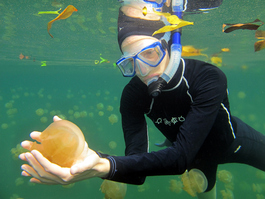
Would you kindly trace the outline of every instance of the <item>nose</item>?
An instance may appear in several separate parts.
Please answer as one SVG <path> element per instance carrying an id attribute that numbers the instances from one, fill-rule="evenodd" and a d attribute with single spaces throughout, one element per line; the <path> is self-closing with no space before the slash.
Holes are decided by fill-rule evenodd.
<path id="1" fill-rule="evenodd" d="M 138 74 L 142 76 L 146 76 L 150 71 L 150 66 L 146 65 L 146 64 L 141 62 L 137 60 L 136 63 L 137 66 L 135 70 L 136 70 L 136 74 Z"/>

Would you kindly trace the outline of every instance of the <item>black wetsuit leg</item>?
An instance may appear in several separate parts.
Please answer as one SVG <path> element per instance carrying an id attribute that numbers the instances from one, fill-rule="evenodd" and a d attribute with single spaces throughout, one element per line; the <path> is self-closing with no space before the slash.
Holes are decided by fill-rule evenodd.
<path id="1" fill-rule="evenodd" d="M 217 155 L 219 156 L 204 157 L 199 153 L 194 162 L 189 169 L 196 168 L 201 170 L 205 175 L 208 181 L 208 186 L 206 192 L 211 190 L 214 186 L 216 182 L 216 175 L 218 164 L 233 163 L 241 163 L 249 165 L 261 170 L 265 171 L 265 156 L 263 152 L 265 151 L 265 135 L 257 131 L 242 121 L 238 118 L 234 117 L 237 123 L 237 129 L 236 138 L 228 149 L 222 154 Z"/>
<path id="2" fill-rule="evenodd" d="M 242 121 L 238 118 L 234 117 L 237 123 L 237 128 L 236 139 L 235 139 L 230 147 L 221 159 L 221 164 L 224 163 L 244 163 L 259 169 L 265 171 L 265 154 L 264 156 L 265 148 L 265 135 L 257 131 Z"/>

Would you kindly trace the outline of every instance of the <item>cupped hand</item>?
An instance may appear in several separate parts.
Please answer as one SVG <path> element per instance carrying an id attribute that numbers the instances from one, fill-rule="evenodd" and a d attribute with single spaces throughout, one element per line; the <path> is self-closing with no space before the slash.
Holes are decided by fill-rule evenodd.
<path id="1" fill-rule="evenodd" d="M 28 164 L 23 164 L 21 167 L 23 176 L 29 176 L 31 177 L 30 181 L 35 183 L 48 184 L 68 184 L 87 179 L 94 177 L 106 177 L 108 174 L 110 168 L 110 164 L 108 160 L 104 158 L 100 158 L 97 153 L 89 148 L 87 143 L 85 141 L 85 146 L 83 151 L 79 158 L 76 160 L 71 168 L 61 167 L 58 165 L 51 162 L 42 155 L 39 151 L 35 150 L 28 152 L 20 154 L 19 158 L 23 160 L 28 162 Z M 35 140 L 40 141 L 41 132 L 34 131 L 30 135 L 31 138 Z M 22 147 L 29 150 L 34 142 L 30 141 L 23 141 L 21 144 Z M 52 119 L 55 121 L 60 120 L 60 119 L 57 115 Z"/>

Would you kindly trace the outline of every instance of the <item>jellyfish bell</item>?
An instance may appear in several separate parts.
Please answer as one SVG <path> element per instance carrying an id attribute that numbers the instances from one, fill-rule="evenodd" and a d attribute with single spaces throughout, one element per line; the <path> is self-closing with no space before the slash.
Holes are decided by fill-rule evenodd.
<path id="1" fill-rule="evenodd" d="M 203 193 L 207 188 L 208 184 L 207 178 L 205 176 L 203 172 L 198 169 L 191 169 L 189 172 L 185 171 L 183 175 L 182 173 L 181 179 L 183 183 L 183 190 L 184 190 L 189 194 L 194 197 L 199 193 Z"/>
<path id="2" fill-rule="evenodd" d="M 65 120 L 60 120 L 52 123 L 43 131 L 40 137 L 40 144 L 34 142 L 30 150 L 36 149 L 42 153 L 44 157 L 45 157 L 50 161 L 63 167 L 71 167 L 75 161 L 79 159 L 84 148 L 85 143 L 85 139 L 83 134 L 79 127 L 73 123 L 69 121 Z"/>
<path id="3" fill-rule="evenodd" d="M 127 184 L 123 183 L 116 182 L 108 180 L 104 180 L 100 188 L 101 192 L 105 194 L 105 199 L 123 199 L 125 197 L 127 189 Z"/>
<path id="4" fill-rule="evenodd" d="M 118 116 L 114 114 L 111 114 L 108 119 L 109 119 L 110 122 L 113 126 L 113 124 L 118 122 Z"/>

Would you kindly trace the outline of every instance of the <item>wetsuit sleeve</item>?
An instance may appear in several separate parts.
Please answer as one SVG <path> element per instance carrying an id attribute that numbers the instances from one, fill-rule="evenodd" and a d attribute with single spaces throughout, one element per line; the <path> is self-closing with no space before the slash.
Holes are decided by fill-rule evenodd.
<path id="1" fill-rule="evenodd" d="M 108 178 L 115 181 L 136 184 L 142 184 L 145 176 L 162 175 L 173 175 L 182 174 L 187 169 L 202 146 L 214 123 L 219 109 L 226 93 L 226 78 L 224 74 L 215 69 L 204 72 L 203 71 L 196 75 L 196 80 L 193 81 L 192 89 L 190 89 L 193 100 L 190 110 L 185 121 L 180 128 L 176 140 L 171 147 L 155 152 L 147 153 L 147 152 L 128 155 L 124 157 L 120 156 L 112 156 L 108 157 L 111 163 L 111 169 Z M 141 142 L 137 137 L 137 133 L 133 143 Z M 127 119 L 131 118 L 132 114 L 128 114 Z M 133 130 L 130 135 L 134 137 Z M 137 127 L 143 127 L 143 123 Z M 133 121 L 138 119 L 134 118 Z"/>

